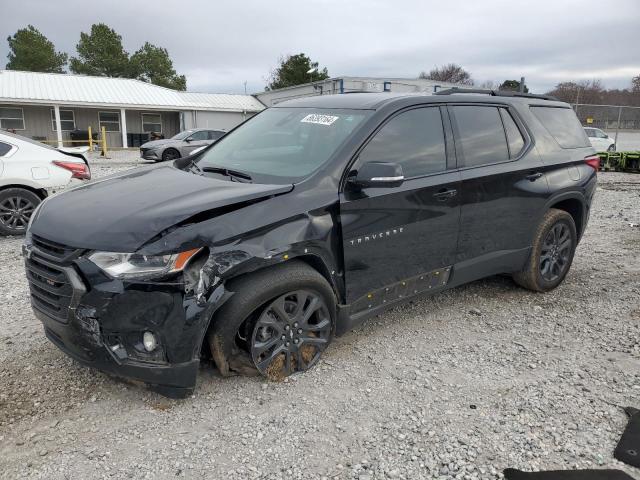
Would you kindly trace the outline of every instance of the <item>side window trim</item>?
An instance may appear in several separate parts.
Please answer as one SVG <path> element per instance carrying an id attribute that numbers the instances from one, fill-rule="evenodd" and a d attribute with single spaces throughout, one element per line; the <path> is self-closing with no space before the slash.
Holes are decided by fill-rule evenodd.
<path id="1" fill-rule="evenodd" d="M 526 140 L 519 127 L 517 123 L 516 123 L 508 109 L 504 108 L 499 108 L 499 112 L 501 120 L 505 134 L 505 138 L 507 143 L 507 148 L 510 161 L 521 157 L 520 153 L 525 149 L 526 145 Z M 511 150 L 511 146 L 507 129 L 505 122 L 505 115 L 509 115 L 513 121 L 516 128 L 520 134 L 523 140 L 523 144 L 522 148 L 518 152 L 518 156 L 514 156 Z"/>
<path id="2" fill-rule="evenodd" d="M 450 172 L 452 168 L 449 163 L 449 138 L 452 138 L 452 133 L 448 130 L 445 122 L 445 118 L 442 111 L 447 105 L 437 104 L 425 104 L 413 105 L 394 112 L 384 119 L 360 146 L 350 160 L 347 167 L 344 172 L 341 190 L 342 191 L 349 174 L 359 159 L 361 153 L 366 147 L 388 123 L 398 116 L 402 114 L 413 110 L 425 108 L 438 108 L 440 112 L 441 121 L 443 129 L 443 134 L 445 142 L 445 153 L 446 169 L 441 171 L 415 176 L 405 178 L 404 182 L 443 174 Z"/>
<path id="3" fill-rule="evenodd" d="M 525 143 L 518 156 L 514 158 L 509 158 L 506 160 L 480 165 L 472 166 L 463 166 L 459 161 L 457 148 L 455 149 L 456 163 L 456 170 L 461 171 L 514 162 L 520 160 L 530 149 L 533 144 L 533 140 L 525 123 L 523 122 L 515 109 L 508 104 L 496 103 L 466 102 L 459 102 L 455 103 L 449 103 L 446 105 L 450 119 L 454 116 L 451 111 L 451 107 L 458 106 L 485 106 L 505 109 L 512 117 L 524 139 Z M 508 153 L 509 151 L 508 139 L 501 112 L 499 112 L 507 146 Z M 453 140 L 454 146 L 458 140 L 457 136 L 453 133 Z"/>

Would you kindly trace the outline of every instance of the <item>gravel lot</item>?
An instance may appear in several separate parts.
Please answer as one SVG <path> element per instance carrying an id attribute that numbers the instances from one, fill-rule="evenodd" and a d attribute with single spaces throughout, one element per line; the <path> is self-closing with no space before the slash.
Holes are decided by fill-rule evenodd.
<path id="1" fill-rule="evenodd" d="M 209 364 L 202 366 L 195 396 L 181 401 L 169 400 L 138 386 L 77 365 L 48 342 L 30 310 L 18 238 L 0 238 L 0 478 L 234 478 L 500 478 L 502 469 L 512 467 L 528 470 L 619 467 L 640 480 L 640 471 L 613 460 L 612 452 L 627 421 L 619 406 L 640 406 L 640 227 L 640 196 L 640 175 L 602 173 L 590 224 L 566 282 L 556 290 L 542 296 L 517 288 L 509 278 L 493 277 L 394 309 L 335 341 L 317 368 L 281 383 L 270 383 L 260 378 L 220 378 Z M 94 177 L 133 166 L 120 159 L 114 166 L 94 164 Z"/>

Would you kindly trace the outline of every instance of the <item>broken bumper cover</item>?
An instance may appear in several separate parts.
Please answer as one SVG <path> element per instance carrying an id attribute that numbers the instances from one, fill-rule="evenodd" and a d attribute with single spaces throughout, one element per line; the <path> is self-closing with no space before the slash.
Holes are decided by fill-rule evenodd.
<path id="1" fill-rule="evenodd" d="M 116 376 L 137 380 L 148 384 L 151 389 L 168 397 L 175 398 L 184 398 L 192 393 L 194 389 L 200 360 L 193 360 L 180 364 L 150 365 L 128 360 L 121 363 L 104 348 L 90 347 L 79 330 L 72 325 L 63 325 L 34 308 L 35 316 L 42 321 L 46 337 L 67 355 L 82 364 Z"/>
<path id="2" fill-rule="evenodd" d="M 145 382 L 155 391 L 173 398 L 184 398 L 194 391 L 199 365 L 200 350 L 210 314 L 211 303 L 199 305 L 193 297 L 185 294 L 183 284 L 176 281 L 152 284 L 125 282 L 108 277 L 92 263 L 80 256 L 66 262 L 54 261 L 35 249 L 24 256 L 31 294 L 31 302 L 35 315 L 43 324 L 47 338 L 64 352 L 82 364 L 119 376 Z M 143 332 L 151 332 L 157 340 L 157 345 L 150 353 L 143 347 Z"/>

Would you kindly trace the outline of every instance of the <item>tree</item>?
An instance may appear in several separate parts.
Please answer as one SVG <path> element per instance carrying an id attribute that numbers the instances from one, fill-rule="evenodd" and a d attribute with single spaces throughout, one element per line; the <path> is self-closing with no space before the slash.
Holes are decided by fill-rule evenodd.
<path id="1" fill-rule="evenodd" d="M 16 70 L 42 72 L 63 73 L 68 57 L 66 53 L 56 52 L 53 43 L 32 25 L 28 25 L 26 28 L 20 29 L 12 36 L 6 37 L 9 44 L 10 53 L 8 55 L 9 61 L 5 67 L 9 70 Z"/>
<path id="2" fill-rule="evenodd" d="M 475 85 L 470 73 L 465 70 L 460 66 L 451 62 L 450 64 L 444 65 L 440 67 L 436 67 L 429 72 L 421 72 L 419 78 L 439 81 L 443 82 L 456 83 L 464 85 Z"/>
<path id="3" fill-rule="evenodd" d="M 313 62 L 303 53 L 295 55 L 290 55 L 279 59 L 280 65 L 271 72 L 266 89 L 271 90 L 323 80 L 329 78 L 329 75 L 326 67 L 320 70 L 318 62 Z"/>
<path id="4" fill-rule="evenodd" d="M 632 79 L 632 92 L 636 93 L 640 93 L 640 74 Z"/>
<path id="5" fill-rule="evenodd" d="M 169 56 L 167 49 L 155 46 L 146 41 L 144 45 L 130 57 L 130 67 L 134 77 L 141 80 L 157 85 L 182 91 L 186 90 L 186 77 L 183 75 L 178 75 L 173 67 L 173 63 Z"/>
<path id="6" fill-rule="evenodd" d="M 76 47 L 78 56 L 70 59 L 70 70 L 75 73 L 98 76 L 119 77 L 131 77 L 131 68 L 128 54 L 123 48 L 121 36 L 105 24 L 100 23 L 92 25 L 90 34 L 81 32 L 79 42 Z"/>
<path id="7" fill-rule="evenodd" d="M 521 83 L 517 80 L 505 80 L 498 88 L 498 90 L 509 91 L 514 91 L 519 92 L 520 90 Z M 524 94 L 529 92 L 529 90 L 525 83 L 523 90 Z"/>
<path id="8" fill-rule="evenodd" d="M 599 80 L 590 80 L 592 81 L 568 82 L 562 82 L 556 85 L 548 94 L 553 96 L 564 102 L 573 103 L 596 104 L 601 104 L 603 99 L 603 94 L 606 93 Z"/>

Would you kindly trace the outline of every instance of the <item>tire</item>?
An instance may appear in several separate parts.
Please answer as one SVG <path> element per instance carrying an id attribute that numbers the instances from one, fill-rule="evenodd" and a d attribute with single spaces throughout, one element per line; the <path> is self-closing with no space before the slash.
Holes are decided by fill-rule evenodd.
<path id="1" fill-rule="evenodd" d="M 322 275 L 303 262 L 294 260 L 286 263 L 238 277 L 229 281 L 226 286 L 229 291 L 236 292 L 215 314 L 208 332 L 207 338 L 214 361 L 222 376 L 229 376 L 234 374 L 255 375 L 260 373 L 274 380 L 279 380 L 298 371 L 304 371 L 313 367 L 333 338 L 336 312 L 336 302 L 334 293 L 330 285 Z M 295 331 L 292 327 L 278 330 L 270 327 L 265 327 L 265 320 L 276 325 L 270 309 L 272 304 L 284 296 L 292 298 L 304 291 L 309 292 L 325 305 L 328 327 L 314 342 L 320 342 L 321 336 L 324 343 L 313 345 L 313 356 L 310 344 L 305 344 L 304 338 L 294 338 Z M 259 345 L 275 342 L 273 349 L 261 354 L 257 354 Z M 271 362 L 263 362 L 272 354 Z M 257 359 L 262 359 L 262 365 L 258 367 Z M 262 338 L 266 331 L 271 336 Z M 278 353 L 279 348 L 288 350 Z M 297 360 L 301 355 L 304 360 Z M 318 317 L 324 314 L 319 312 Z M 304 349 L 308 352 L 305 356 Z"/>
<path id="2" fill-rule="evenodd" d="M 26 231 L 28 222 L 36 207 L 41 203 L 42 199 L 32 191 L 21 188 L 11 188 L 0 191 L 0 234 L 5 235 L 23 235 Z"/>
<path id="3" fill-rule="evenodd" d="M 168 161 L 173 161 L 178 159 L 181 158 L 179 151 L 173 148 L 167 148 L 162 154 L 162 160 L 163 162 Z"/>
<path id="4" fill-rule="evenodd" d="M 565 211 L 551 208 L 544 216 L 534 235 L 532 248 L 530 256 L 523 270 L 513 275 L 514 281 L 524 288 L 538 292 L 544 292 L 554 289 L 564 280 L 571 266 L 577 244 L 577 234 L 575 224 L 571 215 Z"/>
<path id="5" fill-rule="evenodd" d="M 613 144 L 608 147 L 607 152 L 614 152 L 616 151 L 616 147 L 615 144 Z"/>

